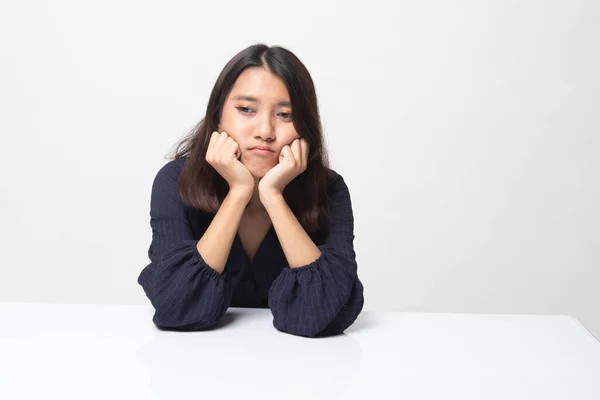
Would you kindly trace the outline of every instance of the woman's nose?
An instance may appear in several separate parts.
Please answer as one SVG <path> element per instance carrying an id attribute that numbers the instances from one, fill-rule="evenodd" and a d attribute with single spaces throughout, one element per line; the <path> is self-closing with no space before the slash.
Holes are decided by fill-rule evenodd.
<path id="1" fill-rule="evenodd" d="M 269 115 L 264 115 L 260 120 L 259 125 L 257 128 L 257 132 L 256 136 L 264 140 L 274 139 L 274 133 L 273 124 L 271 119 Z"/>

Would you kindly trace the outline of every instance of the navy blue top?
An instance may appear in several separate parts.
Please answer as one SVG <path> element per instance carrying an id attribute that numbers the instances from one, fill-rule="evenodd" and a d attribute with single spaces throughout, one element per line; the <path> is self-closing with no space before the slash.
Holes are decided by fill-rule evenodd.
<path id="1" fill-rule="evenodd" d="M 150 223 L 152 230 L 152 239 L 148 252 L 151 262 L 142 270 L 138 280 L 155 309 L 153 323 L 161 329 L 198 330 L 212 326 L 223 316 L 228 307 L 271 308 L 274 327 L 281 331 L 301 336 L 312 337 L 341 333 L 355 321 L 364 304 L 363 287 L 357 275 L 357 265 L 353 246 L 354 234 L 354 222 L 349 190 L 341 175 L 334 172 L 334 177 L 329 183 L 328 194 L 333 202 L 331 206 L 332 221 L 328 229 L 309 235 L 322 253 L 317 260 L 297 268 L 290 268 L 272 224 L 252 262 L 248 261 L 237 232 L 223 272 L 219 273 L 209 267 L 195 246 L 216 215 L 194 209 L 184 204 L 179 194 L 179 177 L 185 157 L 169 162 L 158 171 L 152 186 L 150 210 Z"/>

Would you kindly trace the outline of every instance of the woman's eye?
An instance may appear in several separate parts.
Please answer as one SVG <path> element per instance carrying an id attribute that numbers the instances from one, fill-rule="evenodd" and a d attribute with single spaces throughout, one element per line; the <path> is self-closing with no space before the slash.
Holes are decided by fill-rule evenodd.
<path id="1" fill-rule="evenodd" d="M 255 112 L 254 110 L 248 107 L 239 106 L 235 108 L 237 109 L 242 113 L 247 114 L 251 114 Z M 280 113 L 277 115 L 279 115 L 285 119 L 290 119 L 292 118 L 292 114 L 290 113 Z"/>
<path id="2" fill-rule="evenodd" d="M 240 112 L 245 113 L 251 113 L 253 110 L 247 107 L 243 107 L 239 106 L 241 107 L 236 107 Z"/>

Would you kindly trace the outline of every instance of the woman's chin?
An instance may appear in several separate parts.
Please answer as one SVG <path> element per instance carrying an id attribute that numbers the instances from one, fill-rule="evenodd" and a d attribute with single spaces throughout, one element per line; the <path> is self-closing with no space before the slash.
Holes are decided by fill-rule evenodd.
<path id="1" fill-rule="evenodd" d="M 261 178 L 273 167 L 261 165 L 246 165 L 246 166 L 252 175 L 257 178 Z"/>
<path id="2" fill-rule="evenodd" d="M 250 170 L 251 174 L 256 178 L 263 178 L 266 174 L 268 171 L 268 169 L 257 169 L 253 170 Z"/>

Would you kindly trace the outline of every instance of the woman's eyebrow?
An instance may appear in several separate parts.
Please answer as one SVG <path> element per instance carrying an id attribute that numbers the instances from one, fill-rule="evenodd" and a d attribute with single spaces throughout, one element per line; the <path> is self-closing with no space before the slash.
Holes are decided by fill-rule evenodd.
<path id="1" fill-rule="evenodd" d="M 255 102 L 260 104 L 260 99 L 259 101 L 256 97 L 245 95 L 239 95 L 232 98 L 234 100 L 244 100 L 252 102 Z M 280 106 L 291 107 L 291 103 L 288 101 L 280 101 L 275 105 Z"/>

